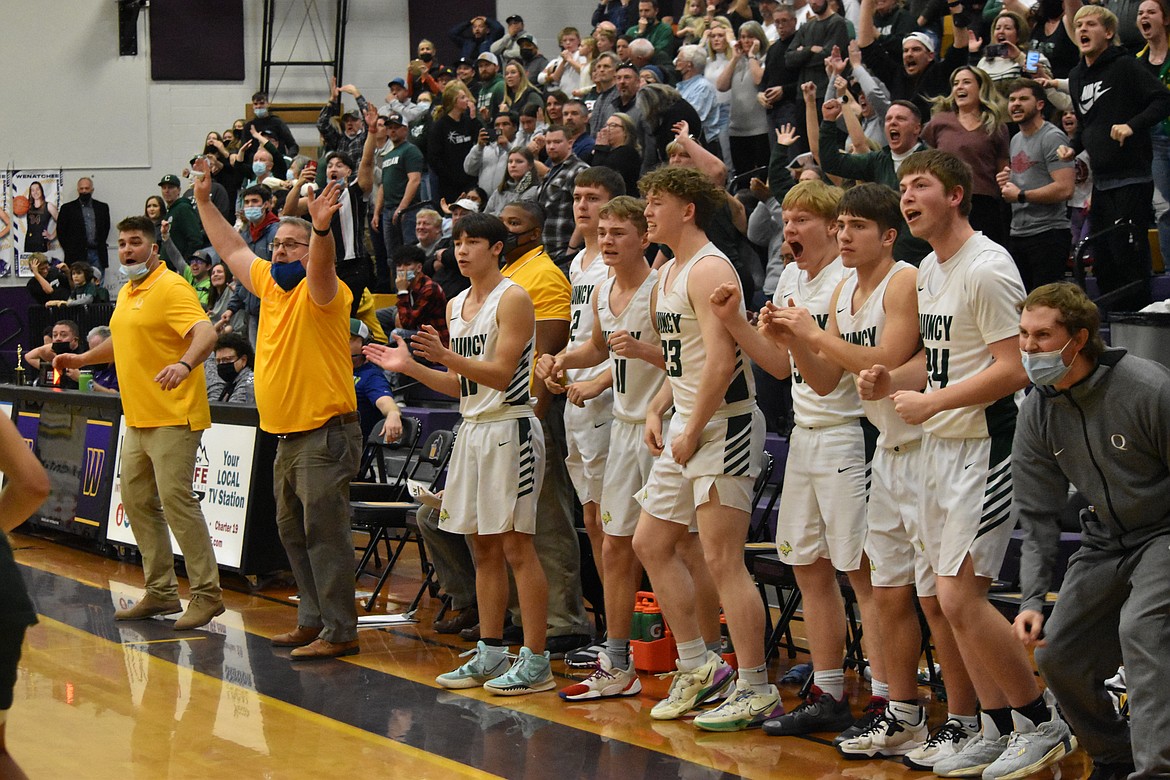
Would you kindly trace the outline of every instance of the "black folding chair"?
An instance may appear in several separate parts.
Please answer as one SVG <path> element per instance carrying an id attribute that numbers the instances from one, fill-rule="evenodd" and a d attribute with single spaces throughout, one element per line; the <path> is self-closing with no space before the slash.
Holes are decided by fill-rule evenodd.
<path id="1" fill-rule="evenodd" d="M 404 495 L 406 475 L 412 467 L 418 453 L 421 423 L 417 417 L 409 416 L 402 418 L 403 432 L 395 442 L 385 443 L 382 438 L 384 421 L 378 423 L 371 432 L 364 448 L 356 480 L 350 483 L 350 500 L 398 500 Z M 355 530 L 370 534 L 366 546 L 355 545 L 363 554 L 355 573 L 360 576 L 372 556 L 377 567 L 381 563 L 376 548 L 379 537 L 374 529 L 365 524 L 355 513 L 351 518 L 351 527 Z M 389 542 L 386 554 L 390 555 Z"/>
<path id="2" fill-rule="evenodd" d="M 433 582 L 433 566 L 426 557 L 425 548 L 417 526 L 408 521 L 421 505 L 404 494 L 384 500 L 350 500 L 355 523 L 371 529 L 370 549 L 380 542 L 387 544 L 388 561 L 364 607 L 366 611 L 370 611 L 379 593 L 386 583 L 406 545 L 412 541 L 417 544 L 424 576 L 423 585 L 412 603 L 411 610 L 415 608 L 423 593 Z M 451 455 L 454 439 L 452 432 L 438 429 L 429 436 L 410 469 L 401 479 L 404 487 L 408 480 L 423 483 L 433 492 L 438 486 Z M 358 569 L 359 575 L 368 561 L 371 553 L 367 550 Z M 396 543 L 392 553 L 390 549 L 391 541 Z"/>

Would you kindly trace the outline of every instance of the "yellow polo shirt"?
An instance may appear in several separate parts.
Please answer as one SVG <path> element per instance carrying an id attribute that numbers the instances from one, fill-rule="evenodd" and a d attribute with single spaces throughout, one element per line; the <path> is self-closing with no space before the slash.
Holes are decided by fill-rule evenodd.
<path id="1" fill-rule="evenodd" d="M 151 428 L 170 426 L 188 426 L 192 431 L 210 428 L 210 414 L 203 363 L 196 363 L 188 377 L 174 389 L 166 391 L 154 380 L 161 370 L 181 359 L 190 345 L 189 333 L 198 322 L 208 322 L 208 317 L 200 305 L 194 288 L 161 262 L 140 284 L 127 283 L 120 290 L 110 324 L 124 417 L 128 427 Z"/>
<path id="2" fill-rule="evenodd" d="M 357 404 L 349 346 L 349 315 L 353 294 L 341 281 L 333 300 L 322 306 L 312 301 L 306 280 L 288 293 L 278 286 L 270 273 L 270 262 L 256 257 L 250 269 L 252 288 L 261 300 L 254 380 L 255 396 L 262 429 L 275 434 L 291 433 L 319 428 L 335 416 L 357 411 Z"/>
<path id="3" fill-rule="evenodd" d="M 571 321 L 571 285 L 567 277 L 554 263 L 545 251 L 543 246 L 539 246 L 501 269 L 502 274 L 525 289 L 533 301 L 536 321 L 556 320 Z"/>

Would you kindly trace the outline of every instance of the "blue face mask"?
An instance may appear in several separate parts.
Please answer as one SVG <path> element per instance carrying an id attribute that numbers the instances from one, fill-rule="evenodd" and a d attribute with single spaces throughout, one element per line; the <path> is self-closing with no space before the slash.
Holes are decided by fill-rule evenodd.
<path id="1" fill-rule="evenodd" d="M 258 177 L 265 174 L 267 170 L 267 167 L 265 163 L 258 161 L 254 161 L 252 164 L 252 169 L 254 174 Z"/>
<path id="2" fill-rule="evenodd" d="M 272 263 L 270 267 L 271 276 L 280 287 L 287 292 L 291 292 L 306 276 L 306 269 L 301 261 L 281 263 Z"/>
<path id="3" fill-rule="evenodd" d="M 1065 378 L 1071 369 L 1071 364 L 1065 365 L 1062 356 L 1063 351 L 1071 342 L 1071 338 L 1065 345 L 1056 351 L 1032 353 L 1021 351 L 1021 358 L 1023 366 L 1030 381 L 1037 386 L 1054 386 Z"/>
<path id="4" fill-rule="evenodd" d="M 266 118 L 269 112 L 267 108 L 254 108 L 254 115 L 258 118 Z"/>
<path id="5" fill-rule="evenodd" d="M 147 263 L 134 263 L 132 264 L 125 264 L 120 266 L 119 270 L 121 274 L 132 281 L 138 281 L 146 277 L 149 273 L 149 267 Z"/>
<path id="6" fill-rule="evenodd" d="M 252 206 L 254 207 L 244 207 L 244 213 L 245 217 L 249 222 L 254 223 L 259 222 L 263 217 L 263 207 Z"/>

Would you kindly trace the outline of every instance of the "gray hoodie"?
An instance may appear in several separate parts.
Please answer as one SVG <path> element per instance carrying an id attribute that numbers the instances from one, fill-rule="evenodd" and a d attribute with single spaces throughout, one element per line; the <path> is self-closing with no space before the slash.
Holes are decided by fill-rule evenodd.
<path id="1" fill-rule="evenodd" d="M 1095 508 L 1095 518 L 1082 515 L 1082 546 L 1122 554 L 1139 548 L 1153 538 L 1170 532 L 1170 369 L 1158 363 L 1127 354 L 1123 349 L 1109 349 L 1100 357 L 1093 373 L 1069 390 L 1057 392 L 1051 387 L 1033 389 L 1019 411 L 1013 449 L 1013 507 L 1025 535 L 1020 568 L 1023 610 L 1040 610 L 1051 583 L 1060 532 L 1058 516 L 1071 482 Z"/>

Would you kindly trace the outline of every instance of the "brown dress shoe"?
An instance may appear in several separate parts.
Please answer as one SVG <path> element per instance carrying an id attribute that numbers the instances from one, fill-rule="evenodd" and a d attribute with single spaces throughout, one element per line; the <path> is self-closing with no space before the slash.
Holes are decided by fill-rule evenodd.
<path id="1" fill-rule="evenodd" d="M 340 657 L 358 654 L 360 650 L 358 640 L 336 643 L 319 638 L 309 644 L 292 650 L 289 656 L 295 660 L 317 660 Z"/>
<path id="2" fill-rule="evenodd" d="M 182 606 L 178 599 L 169 600 L 161 599 L 150 594 L 146 594 L 140 601 L 128 608 L 116 610 L 114 614 L 115 620 L 138 620 L 145 619 L 160 615 L 167 615 L 182 612 Z"/>
<path id="3" fill-rule="evenodd" d="M 467 628 L 477 625 L 479 621 L 478 611 L 475 605 L 456 612 L 445 619 L 433 622 L 433 627 L 436 632 L 442 634 L 456 634 Z"/>
<path id="4" fill-rule="evenodd" d="M 206 625 L 215 617 L 224 613 L 225 609 L 222 599 L 213 599 L 207 596 L 197 595 L 191 598 L 187 610 L 176 622 L 173 628 L 177 631 L 195 629 Z"/>
<path id="5" fill-rule="evenodd" d="M 308 627 L 299 625 L 294 630 L 276 635 L 271 638 L 271 644 L 280 647 L 301 647 L 307 645 L 315 640 L 321 633 L 323 627 Z"/>

